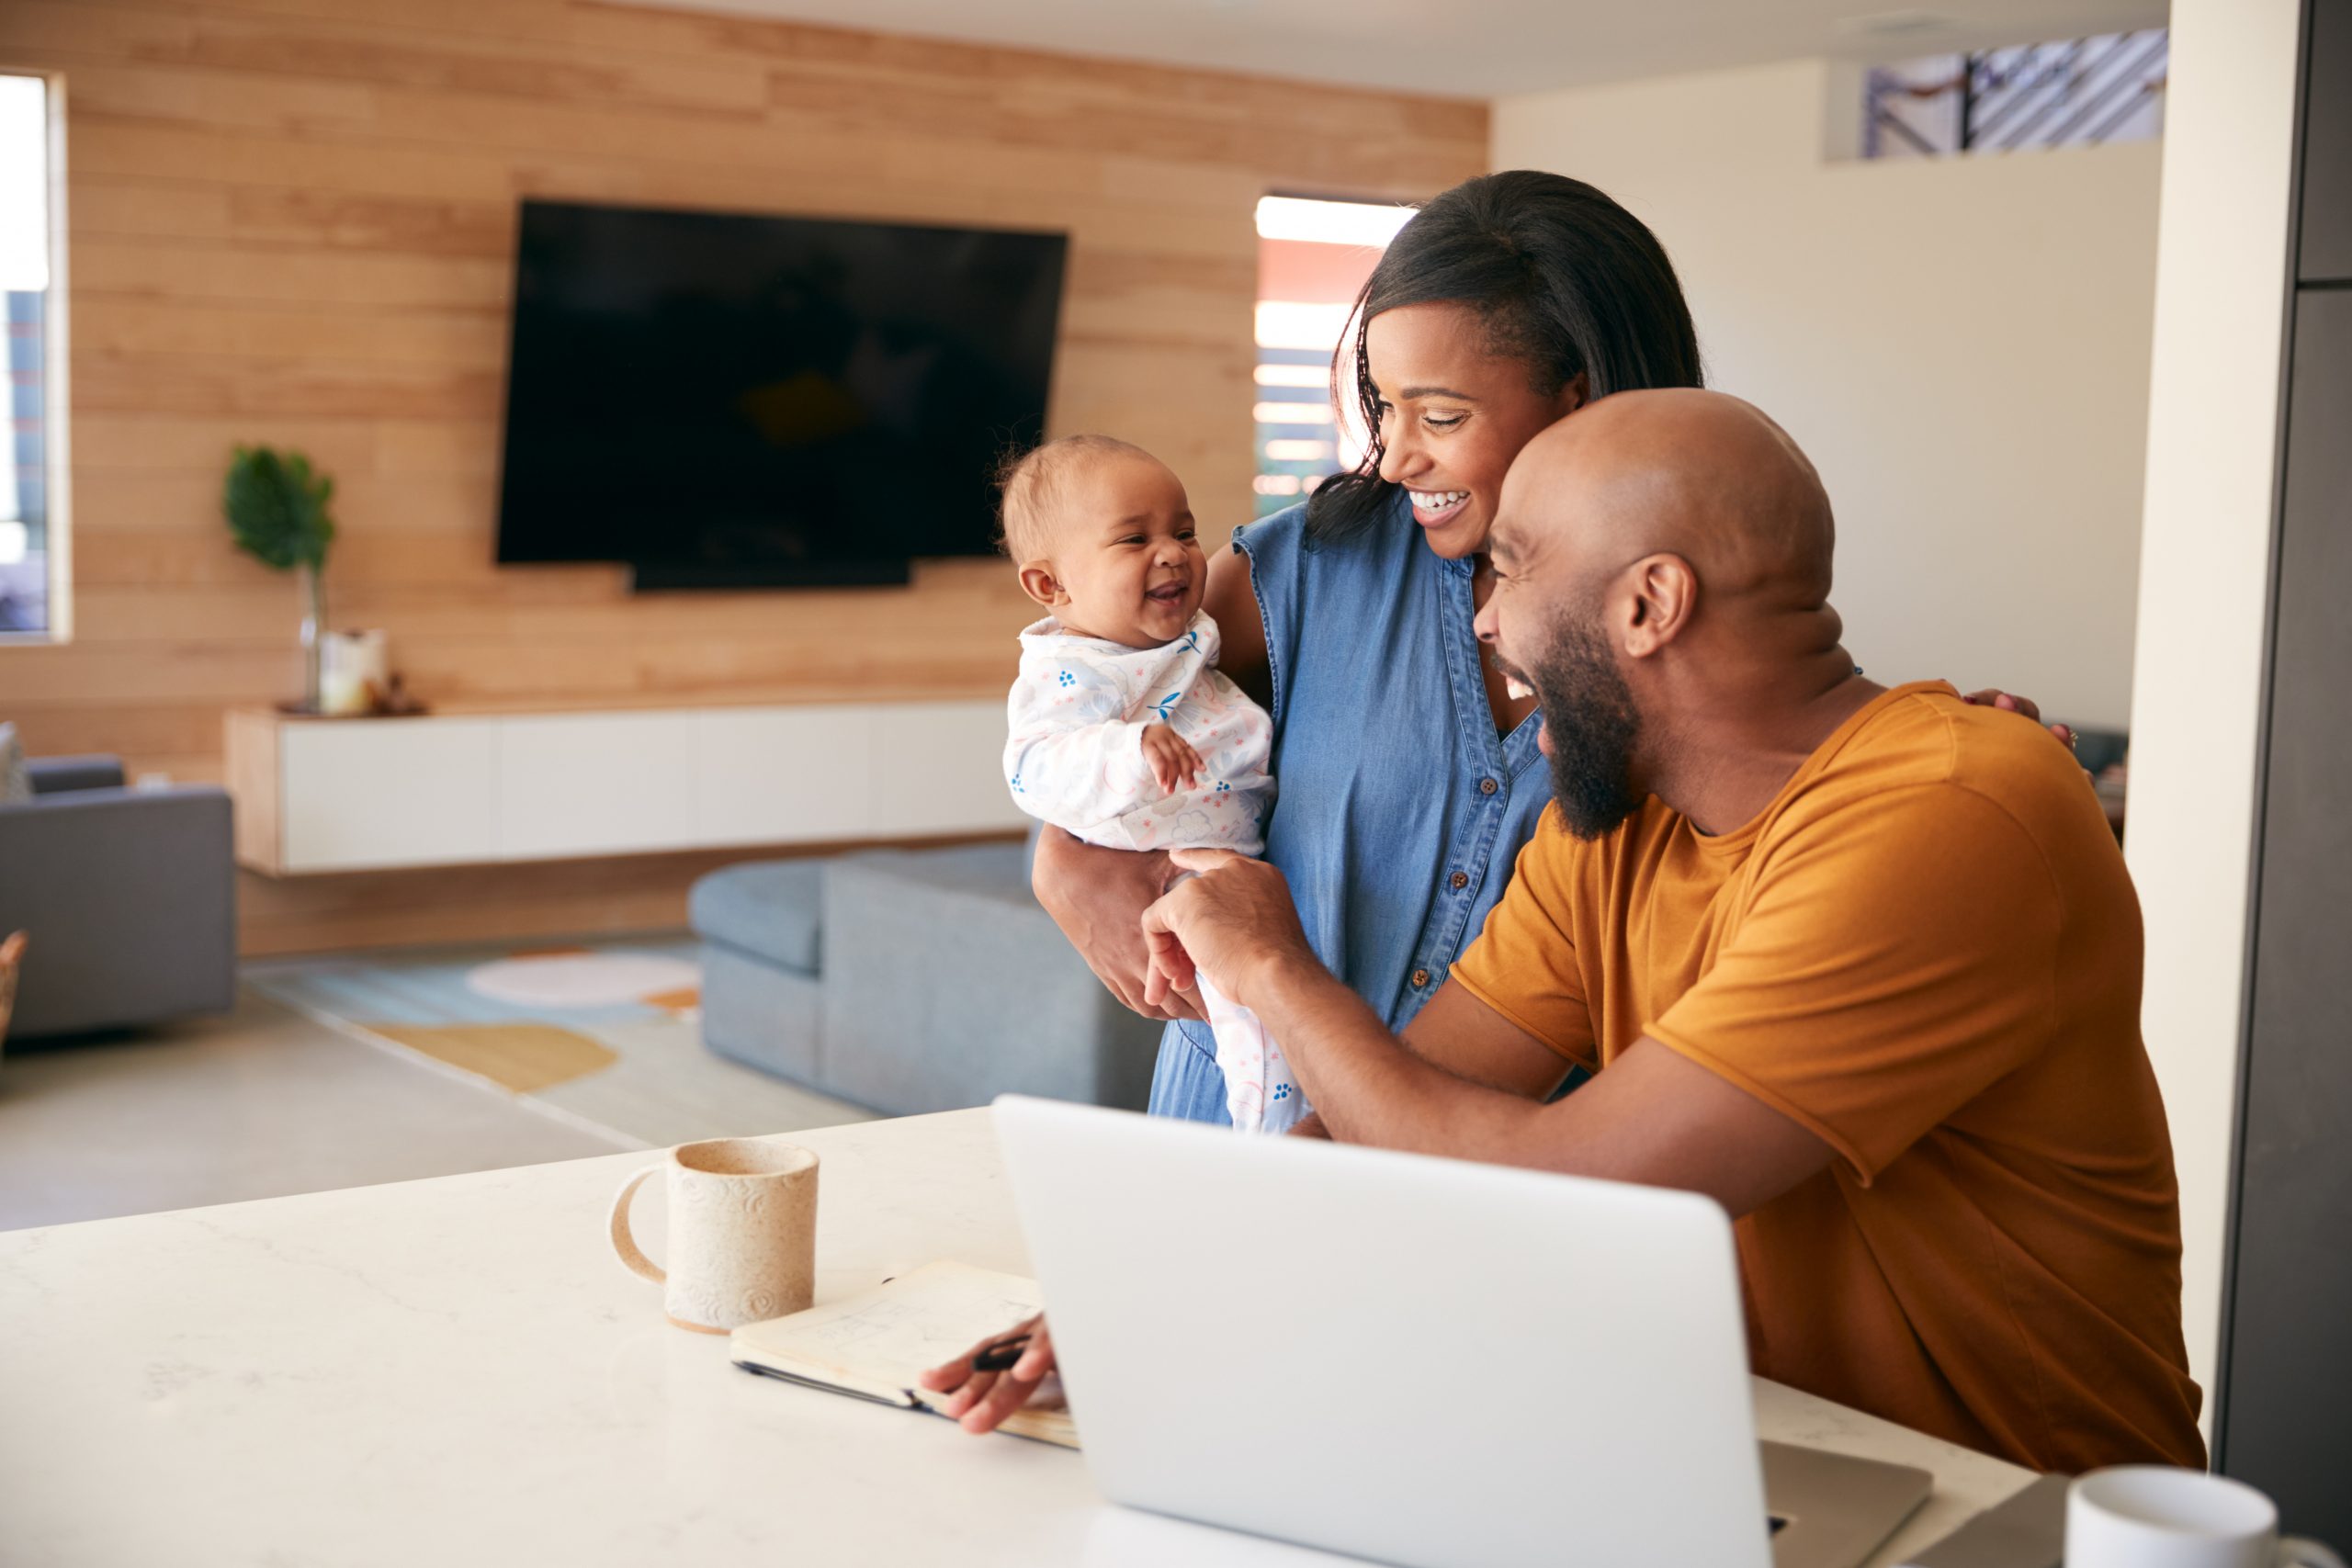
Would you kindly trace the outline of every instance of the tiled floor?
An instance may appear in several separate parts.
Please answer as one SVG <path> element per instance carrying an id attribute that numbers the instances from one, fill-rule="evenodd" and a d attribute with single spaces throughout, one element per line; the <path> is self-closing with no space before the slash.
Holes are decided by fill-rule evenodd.
<path id="1" fill-rule="evenodd" d="M 0 1058 L 0 1229 L 72 1222 L 608 1154 L 633 1142 L 562 1121 L 533 1106 L 317 1023 L 247 987 L 233 1014 L 115 1041 L 40 1050 L 12 1049 Z"/>

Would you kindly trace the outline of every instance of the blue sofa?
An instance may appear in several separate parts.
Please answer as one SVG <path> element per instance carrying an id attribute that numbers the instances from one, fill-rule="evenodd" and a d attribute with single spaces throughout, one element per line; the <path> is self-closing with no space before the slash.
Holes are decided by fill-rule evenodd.
<path id="1" fill-rule="evenodd" d="M 1035 900 L 1029 887 L 1028 850 L 1017 843 L 865 852 L 841 857 L 745 863 L 705 875 L 691 891 L 690 921 L 703 943 L 702 1030 L 713 1052 L 885 1113 L 906 1114 L 976 1106 L 1009 1091 L 1140 1110 L 1147 1098 L 1160 1025 L 1129 1013 L 1105 990 Z"/>
<path id="2" fill-rule="evenodd" d="M 236 976 L 235 882 L 229 796 L 213 785 L 127 790 L 120 762 L 110 756 L 34 760 L 27 765 L 35 794 L 30 801 L 0 805 L 0 935 L 20 929 L 28 935 L 8 1043 L 157 1022 L 190 1014 L 226 1011 L 233 1005 Z"/>

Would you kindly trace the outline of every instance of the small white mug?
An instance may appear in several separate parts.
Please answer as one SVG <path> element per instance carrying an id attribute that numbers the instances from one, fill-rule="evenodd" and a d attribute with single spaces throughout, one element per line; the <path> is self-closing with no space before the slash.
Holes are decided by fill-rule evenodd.
<path id="1" fill-rule="evenodd" d="M 2342 1557 L 2317 1542 L 2278 1536 L 2278 1508 L 2266 1495 L 2244 1483 L 2202 1472 L 2156 1465 L 2118 1466 L 2086 1473 L 2071 1483 L 2066 1505 L 2065 1568 L 2346 1568 Z"/>
<path id="2" fill-rule="evenodd" d="M 805 1148 L 760 1138 L 722 1138 L 681 1145 L 661 1163 L 639 1169 L 626 1181 L 615 1199 L 610 1219 L 611 1242 L 625 1267 L 663 1286 L 666 1316 L 676 1326 L 714 1334 L 807 1309 L 812 1303 L 818 1189 L 818 1156 Z M 652 1175 L 667 1174 L 669 1269 L 652 1263 L 637 1245 L 629 1226 L 629 1208 L 639 1186 Z"/>

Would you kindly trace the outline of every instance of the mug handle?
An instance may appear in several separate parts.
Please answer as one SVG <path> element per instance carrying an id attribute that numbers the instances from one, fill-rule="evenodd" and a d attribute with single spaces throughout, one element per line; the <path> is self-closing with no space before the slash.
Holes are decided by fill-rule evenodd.
<path id="1" fill-rule="evenodd" d="M 2287 1537 L 2279 1540 L 2277 1546 L 2277 1562 L 2280 1568 L 2346 1568 L 2344 1559 L 2328 1547 L 2315 1540 L 2305 1538 Z"/>
<path id="2" fill-rule="evenodd" d="M 655 1164 L 637 1171 L 625 1181 L 615 1199 L 610 1218 L 610 1234 L 612 1244 L 621 1262 L 633 1272 L 653 1282 L 666 1282 L 666 1271 L 649 1258 L 637 1245 L 630 1229 L 629 1217 L 631 1204 L 639 1188 L 648 1178 L 663 1172 L 666 1164 Z M 2333 1568 L 2345 1568 L 2338 1562 Z"/>

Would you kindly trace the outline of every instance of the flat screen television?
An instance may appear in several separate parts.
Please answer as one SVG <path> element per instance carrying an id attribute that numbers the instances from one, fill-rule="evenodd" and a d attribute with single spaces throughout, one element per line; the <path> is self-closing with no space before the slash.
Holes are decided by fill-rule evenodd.
<path id="1" fill-rule="evenodd" d="M 905 581 L 916 558 L 988 554 L 993 547 L 992 467 L 1005 450 L 1042 435 L 1067 248 L 1064 235 L 532 201 L 521 209 L 496 549 L 500 562 L 611 561 L 631 565 L 639 588 L 741 587 Z"/>

